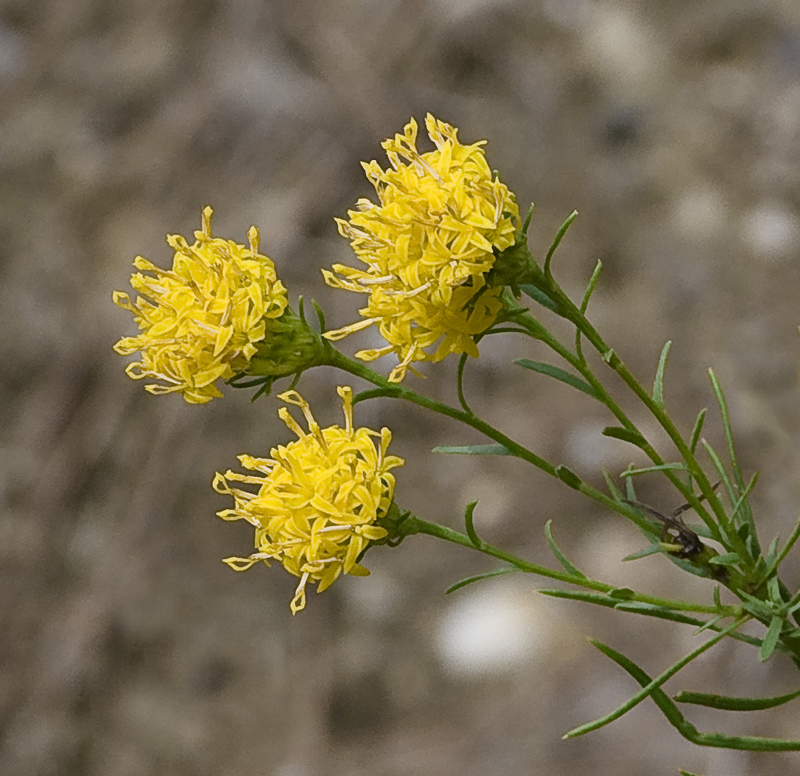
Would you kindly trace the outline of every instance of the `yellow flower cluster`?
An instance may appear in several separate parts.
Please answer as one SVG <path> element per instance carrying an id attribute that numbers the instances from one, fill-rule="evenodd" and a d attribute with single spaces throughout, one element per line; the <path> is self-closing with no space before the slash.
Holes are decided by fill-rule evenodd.
<path id="1" fill-rule="evenodd" d="M 420 154 L 416 148 L 417 124 L 413 117 L 400 134 L 382 143 L 392 167 L 384 171 L 376 161 L 362 164 L 381 204 L 360 198 L 355 211 L 348 211 L 349 221 L 337 219 L 340 234 L 350 239 L 356 255 L 366 266 L 365 271 L 338 264 L 322 272 L 328 285 L 370 295 L 367 306 L 359 311 L 364 320 L 324 335 L 334 341 L 376 323 L 388 346 L 358 352 L 356 356 L 368 362 L 394 351 L 401 360 L 388 379 L 399 383 L 413 361 L 441 361 L 447 354 L 465 352 L 477 357 L 478 351 L 473 338 L 491 325 L 501 307 L 500 289 L 485 289 L 485 276 L 495 262 L 495 252 L 512 246 L 519 223 L 519 210 L 512 193 L 499 180 L 493 179 L 482 148 L 485 141 L 463 146 L 457 139 L 457 129 L 427 114 L 425 125 L 436 150 Z M 425 349 L 439 343 L 432 353 Z"/>
<path id="2" fill-rule="evenodd" d="M 141 359 L 128 365 L 126 372 L 132 379 L 154 378 L 167 384 L 149 384 L 145 389 L 154 394 L 181 392 L 188 403 L 202 404 L 222 395 L 214 383 L 219 379 L 226 379 L 244 371 L 257 350 L 257 344 L 268 336 L 269 321 L 281 317 L 288 304 L 286 289 L 277 278 L 273 262 L 258 252 L 259 234 L 254 226 L 248 232 L 249 248 L 231 241 L 211 236 L 211 207 L 205 207 L 202 216 L 202 229 L 194 233 L 196 242 L 190 246 L 182 236 L 168 235 L 167 242 L 175 250 L 172 271 L 162 270 L 140 256 L 133 261 L 135 268 L 152 274 L 135 273 L 130 284 L 140 295 L 134 304 L 126 293 L 114 292 L 113 299 L 117 305 L 133 313 L 141 332 L 138 336 L 122 338 L 113 348 L 123 356 L 141 351 Z"/>
<path id="3" fill-rule="evenodd" d="M 390 470 L 403 464 L 403 458 L 385 455 L 392 435 L 388 428 L 383 428 L 380 433 L 364 428 L 353 428 L 352 390 L 341 386 L 338 392 L 343 401 L 345 427 L 333 426 L 322 429 L 315 420 L 306 401 L 294 390 L 279 395 L 284 402 L 300 407 L 310 430 L 306 433 L 284 407 L 278 414 L 299 439 L 270 451 L 270 459 L 239 455 L 242 466 L 259 474 L 247 475 L 229 471 L 215 476 L 213 485 L 217 492 L 233 496 L 234 508 L 217 513 L 224 520 L 245 520 L 255 527 L 255 553 L 246 558 L 233 557 L 223 560 L 235 570 L 245 570 L 260 561 L 278 560 L 289 573 L 301 578 L 290 606 L 294 615 L 305 606 L 305 587 L 309 581 L 317 582 L 318 593 L 328 588 L 342 572 L 365 577 L 369 572 L 356 561 L 369 542 L 383 539 L 388 532 L 374 523 L 385 515 L 392 503 L 395 480 Z M 231 480 L 258 486 L 256 493 L 229 486 Z M 371 437 L 381 440 L 376 447 Z"/>

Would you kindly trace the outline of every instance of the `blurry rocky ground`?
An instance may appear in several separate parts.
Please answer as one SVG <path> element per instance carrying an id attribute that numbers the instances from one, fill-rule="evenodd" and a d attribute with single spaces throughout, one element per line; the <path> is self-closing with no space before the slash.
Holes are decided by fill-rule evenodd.
<path id="1" fill-rule="evenodd" d="M 359 300 L 323 287 L 318 267 L 352 259 L 332 220 L 370 191 L 358 162 L 383 156 L 378 142 L 428 110 L 459 127 L 463 141 L 488 138 L 489 160 L 522 201 L 538 203 L 530 244 L 540 253 L 573 207 L 582 212 L 558 255 L 557 273 L 577 295 L 599 257 L 605 268 L 590 310 L 597 324 L 641 378 L 649 380 L 664 340 L 674 340 L 667 384 L 668 403 L 685 430 L 711 398 L 705 368 L 714 364 L 728 391 L 746 470 L 764 471 L 754 499 L 766 536 L 790 531 L 800 500 L 798 245 L 800 241 L 800 6 L 793 2 L 513 0 L 3 0 L 0 4 L 0 457 L 0 773 L 5 775 L 390 776 L 409 774 L 674 774 L 677 768 L 728 776 L 795 772 L 798 755 L 751 755 L 693 748 L 665 724 L 650 704 L 587 739 L 562 743 L 562 732 L 607 710 L 633 692 L 632 683 L 585 642 L 586 633 L 609 642 L 657 672 L 690 648 L 691 633 L 538 596 L 534 578 L 510 577 L 443 597 L 447 585 L 492 564 L 424 537 L 368 553 L 371 579 L 344 579 L 292 619 L 287 606 L 295 582 L 279 568 L 234 575 L 219 558 L 249 551 L 251 532 L 213 517 L 228 505 L 209 488 L 213 471 L 230 467 L 237 452 L 263 453 L 288 437 L 271 398 L 252 405 L 244 391 L 199 408 L 150 395 L 126 378 L 111 345 L 132 323 L 110 303 L 111 289 L 125 289 L 135 254 L 168 263 L 166 232 L 190 235 L 205 203 L 215 206 L 215 232 L 242 240 L 253 223 L 290 290 L 317 298 L 334 326 L 352 321 Z M 386 402 L 357 408 L 361 424 L 391 426 L 407 466 L 399 472 L 398 501 L 422 514 L 458 527 L 465 502 L 480 498 L 477 520 L 485 537 L 540 562 L 548 562 L 541 534 L 546 518 L 579 564 L 602 579 L 707 601 L 709 585 L 678 573 L 663 557 L 620 565 L 642 542 L 631 528 L 518 462 L 432 457 L 434 444 L 478 442 L 459 426 Z M 608 419 L 592 404 L 509 364 L 514 357 L 544 355 L 532 345 L 497 338 L 470 367 L 469 392 L 486 416 L 541 453 L 596 482 L 601 465 L 618 473 L 632 451 L 598 435 Z M 752 651 L 726 643 L 670 686 L 747 694 L 786 692 L 798 679 L 780 658 L 760 667 Z M 742 719 L 694 714 L 700 728 L 800 737 L 795 712 Z M 319 370 L 300 383 L 323 423 L 338 419 L 337 375 Z M 445 364 L 409 381 L 434 395 L 452 397 L 452 367 Z M 643 483 L 641 497 L 667 511 L 678 504 L 657 484 Z"/>

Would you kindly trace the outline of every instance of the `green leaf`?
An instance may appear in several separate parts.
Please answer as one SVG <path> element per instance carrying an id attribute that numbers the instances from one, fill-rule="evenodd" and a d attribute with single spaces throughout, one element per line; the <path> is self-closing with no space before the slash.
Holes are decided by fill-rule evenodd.
<path id="1" fill-rule="evenodd" d="M 695 631 L 693 635 L 698 635 L 706 630 L 711 629 L 722 619 L 723 619 L 723 615 L 718 615 L 720 616 L 715 617 L 708 621 L 702 626 Z"/>
<path id="2" fill-rule="evenodd" d="M 702 408 L 698 415 L 693 428 L 690 443 L 690 449 L 692 453 L 694 453 L 698 444 L 707 412 L 707 408 Z"/>
<path id="3" fill-rule="evenodd" d="M 717 632 L 721 629 L 713 622 L 705 621 L 682 613 L 678 611 L 633 601 L 620 601 L 613 599 L 606 595 L 592 592 L 568 590 L 557 588 L 537 588 L 538 593 L 554 598 L 579 601 L 617 610 L 629 613 L 641 614 L 697 627 L 707 626 Z M 743 633 L 733 632 L 731 638 L 759 647 L 762 643 L 760 639 Z"/>
<path id="4" fill-rule="evenodd" d="M 445 592 L 446 596 L 468 585 L 481 580 L 494 577 L 516 572 L 520 572 L 520 569 L 513 567 L 503 567 L 479 574 L 463 579 L 449 587 Z"/>
<path id="5" fill-rule="evenodd" d="M 664 346 L 661 352 L 655 377 L 652 395 L 654 401 L 660 408 L 664 409 L 663 390 L 663 380 L 667 357 L 673 341 L 667 341 Z"/>
<path id="6" fill-rule="evenodd" d="M 773 566 L 777 557 L 777 550 L 779 541 L 779 537 L 775 536 L 771 542 L 768 549 L 766 559 L 766 563 L 767 569 L 771 569 Z"/>
<path id="7" fill-rule="evenodd" d="M 630 554 L 621 560 L 625 562 L 636 560 L 656 554 L 665 552 L 658 544 L 654 545 L 651 545 L 645 548 Z"/>
<path id="8" fill-rule="evenodd" d="M 711 459 L 718 474 L 725 487 L 726 491 L 731 502 L 735 503 L 737 499 L 736 494 L 731 481 L 718 454 L 707 440 L 703 439 L 702 444 Z"/>
<path id="9" fill-rule="evenodd" d="M 637 430 L 614 426 L 610 426 L 603 429 L 602 434 L 607 437 L 618 439 L 629 443 L 641 449 L 648 445 L 647 441 Z"/>
<path id="10" fill-rule="evenodd" d="M 656 691 L 669 679 L 694 660 L 740 626 L 743 622 L 743 618 L 739 618 L 726 628 L 720 631 L 713 637 L 672 665 L 644 687 L 627 701 L 611 712 L 598 719 L 580 726 L 568 732 L 563 738 L 571 738 L 580 736 L 609 724 L 625 714 Z M 599 643 L 591 642 L 600 649 Z"/>
<path id="11" fill-rule="evenodd" d="M 478 536 L 474 526 L 474 512 L 479 501 L 473 501 L 468 504 L 465 510 L 465 526 L 467 534 L 474 547 L 480 550 L 484 547 L 484 543 Z"/>
<path id="12" fill-rule="evenodd" d="M 535 206 L 534 203 L 531 203 L 520 231 L 520 235 L 524 238 L 526 238 L 528 233 L 528 229 L 533 215 Z"/>
<path id="13" fill-rule="evenodd" d="M 632 599 L 635 595 L 635 591 L 629 588 L 625 587 L 619 587 L 608 591 L 608 596 L 617 599 L 624 600 L 628 600 Z"/>
<path id="14" fill-rule="evenodd" d="M 691 773 L 687 771 L 680 769 L 679 768 L 679 772 L 680 776 L 699 776 L 699 775 Z"/>
<path id="15" fill-rule="evenodd" d="M 681 692 L 674 696 L 674 700 L 680 703 L 700 705 L 712 708 L 730 711 L 753 711 L 769 709 L 782 705 L 800 697 L 800 690 L 783 695 L 764 698 L 756 698 L 734 697 L 686 691 Z"/>
<path id="16" fill-rule="evenodd" d="M 552 534 L 552 518 L 546 522 L 544 530 L 547 542 L 553 554 L 566 571 L 575 576 L 585 579 L 587 577 L 583 573 L 568 560 L 556 543 Z"/>
<path id="17" fill-rule="evenodd" d="M 763 640 L 761 648 L 759 652 L 759 658 L 761 662 L 765 662 L 770 658 L 774 651 L 781 633 L 784 623 L 784 619 L 778 615 L 774 615 L 771 620 L 768 630 Z"/>
<path id="18" fill-rule="evenodd" d="M 703 538 L 711 539 L 715 538 L 708 526 L 704 524 L 700 523 L 701 524 L 694 524 L 688 525 L 689 529 L 695 532 L 699 536 Z"/>
<path id="19" fill-rule="evenodd" d="M 742 559 L 737 553 L 725 553 L 727 554 L 722 554 L 712 557 L 708 562 L 712 565 L 721 566 L 732 566 L 736 564 L 741 563 Z"/>
<path id="20" fill-rule="evenodd" d="M 615 610 L 634 613 L 640 613 L 660 617 L 666 612 L 670 612 L 675 611 L 666 608 L 645 602 L 633 601 L 620 601 L 613 606 Z"/>
<path id="21" fill-rule="evenodd" d="M 564 370 L 552 365 L 521 358 L 523 359 L 516 359 L 514 363 L 532 371 L 547 375 L 578 390 L 595 399 L 600 400 L 592 387 L 586 382 L 574 375 Z"/>
<path id="22" fill-rule="evenodd" d="M 319 332 L 326 332 L 326 325 L 325 316 L 323 310 L 315 300 L 312 300 L 312 304 L 316 314 L 318 320 L 319 326 Z"/>
<path id="23" fill-rule="evenodd" d="M 749 507 L 747 500 L 749 495 L 758 481 L 760 472 L 756 471 L 752 476 L 743 491 L 739 491 L 740 495 L 734 506 L 731 517 L 734 522 L 737 523 L 737 516 L 741 513 L 745 513 Z M 749 530 L 746 532 L 748 536 L 753 536 L 749 523 L 746 520 L 741 524 Z"/>
<path id="24" fill-rule="evenodd" d="M 583 315 L 585 313 L 592 295 L 596 286 L 602 266 L 602 262 L 598 260 L 583 297 L 580 307 L 580 311 Z"/>
<path id="25" fill-rule="evenodd" d="M 544 307 L 554 312 L 558 312 L 558 306 L 556 302 L 543 291 L 537 287 L 529 284 L 522 284 L 519 287 L 526 295 Z"/>
<path id="26" fill-rule="evenodd" d="M 673 463 L 667 463 L 651 467 L 637 468 L 630 468 L 622 472 L 621 476 L 627 478 L 638 475 L 653 472 L 669 470 L 687 470 L 686 464 L 678 462 Z"/>
<path id="27" fill-rule="evenodd" d="M 567 467 L 563 465 L 556 466 L 555 472 L 556 476 L 563 482 L 570 487 L 574 489 L 579 490 L 582 484 L 582 482 L 578 475 L 573 472 Z"/>
<path id="28" fill-rule="evenodd" d="M 514 455 L 505 446 L 498 444 L 488 444 L 484 445 L 448 446 L 437 446 L 432 449 L 434 453 L 452 454 L 461 455 L 486 455 L 507 456 Z"/>
<path id="29" fill-rule="evenodd" d="M 780 583 L 778 577 L 771 577 L 766 584 L 771 602 L 777 606 L 781 606 L 785 603 L 781 594 Z"/>
<path id="30" fill-rule="evenodd" d="M 663 690 L 657 688 L 652 691 L 652 697 L 670 723 L 674 726 L 686 737 L 697 735 L 697 731 L 683 716 L 676 706 Z M 634 678 L 643 688 L 652 684 L 652 678 L 631 660 L 607 645 L 595 640 L 590 639 L 591 644 L 616 663 Z"/>
<path id="31" fill-rule="evenodd" d="M 623 498 L 622 493 L 618 486 L 617 486 L 609 472 L 603 468 L 602 473 L 605 481 L 611 495 L 615 501 L 621 501 Z"/>
<path id="32" fill-rule="evenodd" d="M 668 720 L 684 738 L 697 745 L 748 751 L 800 751 L 800 741 L 772 739 L 750 736 L 729 736 L 724 734 L 698 731 L 691 723 L 686 720 L 671 699 L 660 689 L 654 689 L 651 694 L 653 700 Z M 649 675 L 627 658 L 606 645 L 592 641 L 593 645 L 613 660 L 639 683 L 644 688 L 651 685 L 653 681 Z"/>
<path id="33" fill-rule="evenodd" d="M 632 501 L 637 501 L 635 489 L 634 478 L 628 474 L 635 469 L 632 463 L 626 470 L 622 472 L 620 476 L 625 479 L 626 492 L 627 500 Z"/>
<path id="34" fill-rule="evenodd" d="M 717 377 L 713 369 L 709 369 L 709 374 L 714 392 L 719 405 L 727 446 L 737 492 L 740 495 L 746 493 L 743 476 L 738 461 L 736 453 L 733 434 L 727 402 Z M 751 508 L 746 498 L 742 507 L 742 517 L 741 522 L 749 527 L 751 537 L 757 542 L 757 533 Z M 731 499 L 733 503 L 736 499 Z M 757 554 L 760 554 L 760 549 Z"/>
<path id="35" fill-rule="evenodd" d="M 764 576 L 767 577 L 771 576 L 778 568 L 784 559 L 789 553 L 800 536 L 800 520 L 795 525 L 786 543 L 777 556 L 772 564 L 770 564 Z"/>
<path id="36" fill-rule="evenodd" d="M 544 267 L 545 276 L 551 277 L 552 275 L 550 268 L 551 260 L 554 253 L 566 232 L 578 214 L 578 210 L 574 210 L 566 219 L 559 229 L 551 245 L 545 258 Z"/>
<path id="37" fill-rule="evenodd" d="M 461 354 L 457 371 L 457 392 L 460 404 L 463 410 L 472 416 L 474 414 L 465 397 L 463 385 L 464 373 L 468 355 L 466 352 Z"/>
<path id="38" fill-rule="evenodd" d="M 738 590 L 738 594 L 742 597 L 742 607 L 756 618 L 763 620 L 770 619 L 774 614 L 772 610 L 767 604 L 742 590 Z"/>

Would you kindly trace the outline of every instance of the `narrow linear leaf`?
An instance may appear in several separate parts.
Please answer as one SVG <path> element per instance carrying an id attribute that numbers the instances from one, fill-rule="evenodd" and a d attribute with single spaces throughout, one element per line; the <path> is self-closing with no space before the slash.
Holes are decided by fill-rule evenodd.
<path id="1" fill-rule="evenodd" d="M 647 441 L 638 431 L 615 426 L 610 426 L 603 429 L 602 434 L 607 437 L 621 440 L 629 443 L 641 449 L 645 448 L 648 444 Z"/>
<path id="2" fill-rule="evenodd" d="M 621 476 L 628 478 L 638 475 L 653 472 L 669 470 L 687 470 L 687 466 L 683 463 L 675 462 L 650 467 L 638 468 L 630 468 L 622 472 Z"/>
<path id="3" fill-rule="evenodd" d="M 745 513 L 747 506 L 747 499 L 757 483 L 761 472 L 755 471 L 751 478 L 735 503 L 732 513 L 732 518 L 735 522 L 740 512 Z M 745 521 L 744 525 L 749 527 L 749 523 Z M 748 531 L 748 535 L 752 535 L 752 532 Z"/>
<path id="4" fill-rule="evenodd" d="M 537 588 L 538 593 L 554 598 L 584 602 L 629 613 L 640 614 L 696 627 L 701 627 L 707 625 L 716 632 L 720 630 L 719 626 L 685 614 L 678 611 L 646 604 L 639 606 L 640 602 L 631 601 L 627 602 L 614 600 L 603 594 L 583 591 L 566 590 L 557 588 Z M 756 637 L 734 631 L 730 636 L 739 641 L 760 647 L 762 641 Z"/>
<path id="5" fill-rule="evenodd" d="M 322 309 L 316 300 L 312 300 L 312 305 L 318 320 L 319 328 L 319 332 L 326 332 L 326 322 L 324 313 Z"/>
<path id="6" fill-rule="evenodd" d="M 770 599 L 776 606 L 781 606 L 784 602 L 781 592 L 780 582 L 777 577 L 771 577 L 767 583 L 767 587 Z"/>
<path id="7" fill-rule="evenodd" d="M 800 520 L 795 525 L 786 543 L 777 556 L 774 562 L 769 567 L 765 575 L 767 577 L 774 573 L 791 550 L 800 536 Z"/>
<path id="8" fill-rule="evenodd" d="M 561 226 L 558 231 L 549 249 L 544 262 L 544 272 L 549 277 L 551 276 L 550 263 L 554 253 L 568 229 L 578 214 L 578 210 L 573 210 Z"/>
<path id="9" fill-rule="evenodd" d="M 648 614 L 657 614 L 674 611 L 667 608 L 646 602 L 636 601 L 621 601 L 614 604 L 615 609 L 620 611 L 637 612 Z"/>
<path id="10" fill-rule="evenodd" d="M 683 668 L 717 643 L 730 633 L 742 625 L 744 618 L 739 618 L 700 646 L 676 662 L 629 699 L 611 712 L 598 719 L 575 728 L 567 733 L 563 738 L 573 738 L 593 731 L 609 724 L 622 716 L 659 689 L 666 681 L 677 673 Z"/>
<path id="11" fill-rule="evenodd" d="M 474 512 L 479 501 L 473 501 L 468 504 L 465 510 L 465 526 L 467 534 L 474 547 L 481 550 L 484 546 L 484 543 L 478 536 L 474 526 Z"/>
<path id="12" fill-rule="evenodd" d="M 622 560 L 624 562 L 632 561 L 644 558 L 656 554 L 665 552 L 659 545 L 652 545 L 650 546 L 625 556 Z"/>
<path id="13" fill-rule="evenodd" d="M 574 489 L 579 490 L 582 484 L 582 482 L 578 475 L 573 472 L 567 467 L 563 465 L 556 466 L 555 472 L 556 476 L 563 482 L 570 487 Z"/>
<path id="14" fill-rule="evenodd" d="M 534 203 L 531 203 L 522 226 L 520 233 L 523 237 L 527 237 L 529 225 L 530 225 L 534 211 L 535 206 Z"/>
<path id="15" fill-rule="evenodd" d="M 768 620 L 773 616 L 773 611 L 763 602 L 748 595 L 743 591 L 739 591 L 743 598 L 742 605 L 743 608 L 757 618 L 763 621 Z"/>
<path id="16" fill-rule="evenodd" d="M 695 422 L 690 440 L 690 449 L 692 453 L 694 453 L 700 438 L 707 413 L 707 409 L 703 407 L 700 411 Z"/>
<path id="17" fill-rule="evenodd" d="M 766 557 L 766 565 L 767 569 L 771 569 L 773 566 L 778 556 L 778 551 L 779 537 L 775 536 L 769 545 Z"/>
<path id="18" fill-rule="evenodd" d="M 610 494 L 614 499 L 616 501 L 622 501 L 623 496 L 621 491 L 614 481 L 610 473 L 606 469 L 602 469 L 602 473 Z"/>
<path id="19" fill-rule="evenodd" d="M 532 371 L 547 375 L 578 390 L 595 399 L 599 400 L 597 395 L 593 388 L 586 382 L 574 375 L 564 370 L 552 365 L 521 358 L 523 359 L 516 359 L 514 363 Z"/>
<path id="20" fill-rule="evenodd" d="M 745 492 L 745 487 L 743 475 L 737 459 L 728 405 L 720 383 L 713 369 L 709 369 L 709 374 L 714 392 L 719 405 L 728 450 L 728 454 L 733 472 L 733 477 L 736 487 L 737 493 L 741 495 Z M 745 500 L 742 506 L 742 523 L 748 525 L 750 529 L 750 535 L 758 545 L 756 528 L 749 502 Z M 760 548 L 756 554 L 760 554 Z"/>
<path id="21" fill-rule="evenodd" d="M 707 630 L 712 629 L 722 618 L 723 620 L 723 615 L 718 615 L 720 616 L 715 617 L 708 621 L 702 626 L 695 631 L 693 635 L 698 635 Z"/>
<path id="22" fill-rule="evenodd" d="M 556 558 L 565 570 L 575 576 L 585 579 L 587 576 L 571 563 L 558 546 L 554 539 L 552 532 L 552 518 L 546 522 L 544 530 L 547 541 L 551 551 Z"/>
<path id="23" fill-rule="evenodd" d="M 710 565 L 721 566 L 732 566 L 742 562 L 741 557 L 736 553 L 725 553 L 712 557 L 709 561 Z"/>
<path id="24" fill-rule="evenodd" d="M 713 463 L 721 480 L 724 485 L 729 498 L 732 503 L 737 502 L 737 497 L 736 492 L 730 479 L 719 456 L 716 452 L 713 447 L 706 439 L 701 439 L 702 444 Z"/>
<path id="25" fill-rule="evenodd" d="M 677 707 L 662 689 L 657 688 L 652 691 L 652 697 L 670 723 L 680 731 L 686 738 L 699 734 L 695 727 L 687 721 Z M 607 645 L 591 638 L 590 643 L 612 660 L 635 679 L 643 688 L 652 684 L 653 680 L 645 671 L 628 658 Z"/>
<path id="26" fill-rule="evenodd" d="M 679 768 L 679 772 L 680 776 L 699 776 L 699 775 L 691 773 L 687 771 L 680 769 Z"/>
<path id="27" fill-rule="evenodd" d="M 558 312 L 558 306 L 556 302 L 543 291 L 537 287 L 529 284 L 522 284 L 519 287 L 526 295 L 544 307 L 554 312 Z"/>
<path id="28" fill-rule="evenodd" d="M 782 705 L 800 697 L 800 689 L 789 694 L 764 698 L 756 698 L 734 697 L 686 691 L 679 692 L 673 699 L 680 703 L 700 705 L 712 708 L 730 711 L 753 711 L 770 709 Z"/>
<path id="29" fill-rule="evenodd" d="M 466 352 L 461 354 L 457 371 L 457 393 L 462 409 L 469 414 L 474 414 L 465 397 L 463 381 L 468 354 Z"/>
<path id="30" fill-rule="evenodd" d="M 518 568 L 509 566 L 496 569 L 463 579 L 449 587 L 445 592 L 446 596 L 468 585 L 481 580 L 520 571 Z"/>
<path id="31" fill-rule="evenodd" d="M 608 596 L 612 598 L 621 600 L 628 601 L 635 596 L 635 591 L 629 588 L 625 587 L 619 587 L 608 591 Z"/>
<path id="32" fill-rule="evenodd" d="M 254 378 L 248 375 L 236 375 L 224 382 L 236 388 L 247 388 L 256 386 L 272 380 L 270 377 L 256 377 Z"/>
<path id="33" fill-rule="evenodd" d="M 772 655 L 774 651 L 784 624 L 784 619 L 778 615 L 774 615 L 771 620 L 770 625 L 763 641 L 759 654 L 759 658 L 761 662 L 766 662 Z"/>
<path id="34" fill-rule="evenodd" d="M 498 444 L 487 444 L 485 445 L 447 446 L 437 446 L 432 449 L 434 453 L 465 455 L 488 455 L 505 456 L 514 455 L 505 446 Z"/>
<path id="35" fill-rule="evenodd" d="M 632 463 L 626 470 L 622 472 L 620 476 L 625 480 L 626 494 L 627 500 L 632 501 L 637 501 L 634 480 L 633 476 L 629 474 L 636 469 L 635 468 Z"/>
<path id="36" fill-rule="evenodd" d="M 689 524 L 688 527 L 697 534 L 703 538 L 709 539 L 713 539 L 715 538 L 713 534 L 707 525 L 701 523 L 698 524 Z"/>
<path id="37" fill-rule="evenodd" d="M 537 592 L 546 596 L 555 598 L 573 600 L 589 603 L 609 608 L 614 608 L 615 604 L 613 600 L 609 599 L 607 595 L 600 593 L 580 591 L 568 590 L 557 588 L 536 588 Z"/>
<path id="38" fill-rule="evenodd" d="M 659 407 L 664 408 L 663 389 L 663 382 L 666 363 L 669 351 L 673 341 L 667 341 L 662 350 L 660 356 L 654 381 L 652 396 L 654 401 Z"/>
<path id="39" fill-rule="evenodd" d="M 599 278 L 600 272 L 602 268 L 602 261 L 598 260 L 596 264 L 592 275 L 586 289 L 580 307 L 580 312 L 585 313 L 592 295 L 594 291 Z"/>
<path id="40" fill-rule="evenodd" d="M 663 690 L 657 689 L 652 692 L 651 697 L 667 719 L 684 738 L 697 745 L 747 751 L 800 751 L 800 741 L 796 741 L 747 736 L 733 736 L 709 732 L 700 732 L 689 722 L 683 716 L 676 706 Z M 636 680 L 643 688 L 654 682 L 650 676 L 630 660 L 606 645 L 593 641 L 591 643 L 615 662 Z"/>

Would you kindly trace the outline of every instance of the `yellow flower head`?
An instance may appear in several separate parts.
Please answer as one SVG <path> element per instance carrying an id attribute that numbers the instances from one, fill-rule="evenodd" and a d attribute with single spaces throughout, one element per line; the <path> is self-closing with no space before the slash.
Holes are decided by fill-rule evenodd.
<path id="1" fill-rule="evenodd" d="M 225 520 L 245 520 L 255 527 L 255 553 L 246 558 L 232 557 L 223 560 L 235 570 L 245 570 L 260 561 L 278 560 L 289 573 L 301 578 L 290 606 L 294 615 L 305 607 L 305 585 L 310 581 L 318 583 L 317 592 L 323 592 L 343 573 L 364 576 L 370 573 L 356 561 L 368 544 L 387 536 L 387 530 L 374 524 L 392 505 L 395 479 L 390 470 L 404 464 L 403 458 L 385 455 L 392 435 L 388 428 L 383 428 L 379 433 L 366 428 L 353 428 L 352 389 L 340 386 L 338 392 L 343 401 L 345 426 L 332 426 L 322 429 L 312 416 L 308 403 L 295 391 L 284 392 L 278 398 L 301 409 L 309 429 L 307 434 L 284 407 L 278 414 L 299 439 L 270 451 L 270 458 L 238 457 L 243 467 L 258 474 L 246 475 L 229 471 L 215 476 L 213 486 L 216 491 L 234 497 L 234 508 L 216 513 Z M 232 480 L 257 486 L 257 493 L 230 486 Z M 377 447 L 372 437 L 380 438 Z"/>
<path id="2" fill-rule="evenodd" d="M 152 274 L 135 273 L 130 284 L 140 295 L 133 303 L 127 293 L 115 291 L 112 298 L 117 305 L 132 312 L 141 331 L 137 337 L 123 337 L 113 348 L 123 356 L 141 351 L 141 359 L 128 365 L 126 372 L 132 379 L 154 378 L 167 384 L 148 384 L 145 389 L 154 394 L 181 392 L 187 402 L 200 404 L 222 395 L 214 384 L 219 378 L 227 379 L 243 371 L 257 350 L 256 344 L 268 337 L 269 321 L 281 317 L 288 304 L 286 289 L 277 278 L 273 262 L 258 252 L 259 234 L 254 226 L 248 231 L 249 247 L 211 236 L 211 207 L 206 207 L 202 214 L 202 230 L 194 232 L 195 242 L 190 246 L 182 236 L 169 235 L 166 242 L 175 250 L 172 271 L 162 270 L 139 255 L 134 261 L 135 268 Z"/>
<path id="3" fill-rule="evenodd" d="M 439 361 L 451 352 L 479 355 L 473 337 L 489 328 L 501 307 L 499 288 L 485 288 L 485 276 L 495 262 L 495 253 L 513 245 L 520 215 L 514 196 L 502 182 L 492 178 L 482 147 L 485 141 L 463 146 L 457 139 L 457 129 L 427 114 L 426 129 L 437 150 L 420 154 L 416 148 L 417 124 L 413 117 L 400 134 L 382 143 L 392 167 L 384 171 L 376 161 L 362 164 L 381 204 L 360 198 L 355 211 L 348 211 L 349 221 L 337 219 L 340 233 L 349 239 L 365 270 L 334 264 L 333 272 L 322 270 L 328 285 L 370 295 L 367 306 L 359 311 L 365 320 L 324 335 L 334 341 L 375 323 L 389 344 L 383 348 L 361 351 L 355 355 L 367 362 L 394 351 L 400 359 L 400 365 L 393 370 L 389 379 L 399 383 L 412 361 Z M 433 353 L 425 350 L 439 342 Z"/>

